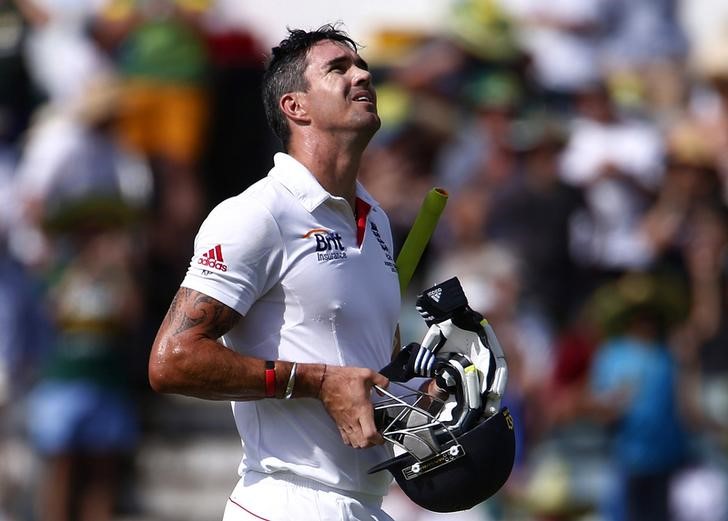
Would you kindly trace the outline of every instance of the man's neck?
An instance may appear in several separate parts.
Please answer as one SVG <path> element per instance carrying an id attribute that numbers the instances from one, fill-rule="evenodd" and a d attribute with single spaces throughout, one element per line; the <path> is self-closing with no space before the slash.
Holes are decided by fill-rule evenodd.
<path id="1" fill-rule="evenodd" d="M 342 146 L 318 138 L 309 140 L 303 139 L 297 142 L 292 142 L 288 152 L 293 157 L 304 165 L 314 176 L 326 191 L 335 196 L 342 197 L 355 209 L 356 183 L 361 157 L 364 147 Z"/>

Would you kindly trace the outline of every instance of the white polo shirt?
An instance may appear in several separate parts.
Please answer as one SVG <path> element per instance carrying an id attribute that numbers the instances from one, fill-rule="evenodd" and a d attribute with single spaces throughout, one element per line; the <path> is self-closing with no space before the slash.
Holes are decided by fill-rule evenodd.
<path id="1" fill-rule="evenodd" d="M 195 252 L 182 286 L 207 294 L 245 316 L 222 340 L 224 344 L 240 353 L 264 359 L 363 367 L 379 370 L 391 360 L 392 343 L 401 303 L 388 216 L 357 182 L 357 197 L 361 222 L 359 228 L 350 205 L 342 198 L 330 195 L 304 166 L 287 154 L 278 153 L 269 174 L 239 195 L 220 203 L 205 220 L 195 240 Z M 391 481 L 388 473 L 367 474 L 367 469 L 391 456 L 386 448 L 353 449 L 343 444 L 338 429 L 318 399 L 267 399 L 231 404 L 244 449 L 240 474 L 249 469 L 261 472 L 289 471 L 343 490 L 384 496 Z"/>

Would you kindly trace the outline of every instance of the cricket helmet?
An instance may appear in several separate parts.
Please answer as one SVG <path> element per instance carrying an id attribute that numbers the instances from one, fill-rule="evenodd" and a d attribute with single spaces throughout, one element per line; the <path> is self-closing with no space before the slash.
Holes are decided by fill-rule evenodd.
<path id="1" fill-rule="evenodd" d="M 515 454 L 515 438 L 513 418 L 501 402 L 507 379 L 507 368 L 504 355 L 491 326 L 477 313 L 470 309 L 458 279 L 453 278 L 424 292 L 417 300 L 417 308 L 430 328 L 421 344 L 409 344 L 395 360 L 381 371 L 391 382 L 389 390 L 377 388 L 383 399 L 374 404 L 376 424 L 385 440 L 392 445 L 395 456 L 370 469 L 370 473 L 388 470 L 406 495 L 419 506 L 435 512 L 450 512 L 468 509 L 492 496 L 505 484 L 512 470 Z M 434 377 L 440 388 L 447 391 L 447 399 L 439 399 L 406 385 L 407 381 L 418 376 Z M 392 388 L 403 389 L 399 394 L 392 393 Z"/>

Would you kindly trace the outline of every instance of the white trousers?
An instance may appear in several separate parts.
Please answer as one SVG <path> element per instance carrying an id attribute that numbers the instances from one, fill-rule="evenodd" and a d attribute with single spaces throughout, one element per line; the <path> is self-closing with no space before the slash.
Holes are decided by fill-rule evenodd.
<path id="1" fill-rule="evenodd" d="M 395 521 L 381 509 L 382 497 L 359 494 L 352 494 L 288 473 L 278 473 L 271 475 L 254 472 L 246 472 L 238 482 L 226 504 L 223 521 L 368 521 Z"/>

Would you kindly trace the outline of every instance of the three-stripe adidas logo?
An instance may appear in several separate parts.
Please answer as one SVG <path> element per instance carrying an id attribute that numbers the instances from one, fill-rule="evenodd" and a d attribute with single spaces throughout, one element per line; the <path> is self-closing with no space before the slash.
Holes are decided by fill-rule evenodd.
<path id="1" fill-rule="evenodd" d="M 224 262 L 220 243 L 207 252 L 203 253 L 201 257 L 198 260 L 198 264 L 225 272 L 227 271 L 227 266 Z"/>
<path id="2" fill-rule="evenodd" d="M 434 301 L 439 303 L 441 295 L 442 295 L 442 288 L 439 287 L 427 293 L 428 297 L 429 297 Z"/>

